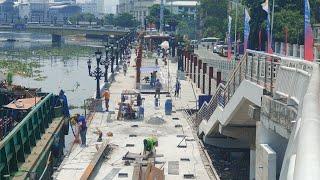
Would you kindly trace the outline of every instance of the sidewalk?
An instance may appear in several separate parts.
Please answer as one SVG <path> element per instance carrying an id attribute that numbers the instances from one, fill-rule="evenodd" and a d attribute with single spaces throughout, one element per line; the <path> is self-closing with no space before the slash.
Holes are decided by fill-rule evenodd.
<path id="1" fill-rule="evenodd" d="M 154 103 L 154 94 L 141 95 L 145 99 L 143 103 L 145 111 L 143 120 L 116 120 L 117 110 L 117 105 L 120 100 L 122 90 L 135 88 L 135 65 L 134 61 L 135 55 L 132 55 L 132 59 L 126 76 L 121 72 L 115 76 L 115 80 L 111 85 L 109 90 L 111 94 L 110 105 L 110 110 L 116 112 L 110 116 L 112 117 L 107 121 L 108 113 L 96 113 L 88 130 L 88 148 L 73 151 L 64 161 L 57 173 L 57 179 L 70 179 L 68 178 L 78 179 L 82 174 L 97 150 L 95 150 L 97 136 L 93 132 L 97 126 L 103 133 L 103 141 L 112 145 L 113 149 L 106 159 L 102 162 L 101 167 L 95 171 L 94 179 L 124 179 L 118 176 L 120 172 L 126 174 L 128 179 L 133 179 L 134 165 L 138 162 L 133 162 L 129 165 L 124 165 L 122 158 L 127 152 L 136 153 L 143 153 L 143 139 L 153 136 L 157 137 L 159 144 L 156 148 L 156 154 L 160 155 L 157 157 L 155 166 L 164 169 L 165 178 L 170 180 L 185 179 L 183 175 L 192 174 L 198 179 L 205 180 L 210 179 L 206 169 L 209 164 L 203 162 L 198 143 L 194 138 L 194 134 L 185 117 L 185 113 L 182 111 L 186 106 L 194 107 L 196 102 L 194 93 L 191 84 L 188 80 L 181 81 L 182 89 L 181 98 L 172 97 L 173 103 L 173 111 L 172 115 L 165 115 L 164 105 L 166 100 L 171 98 L 161 94 L 160 101 L 160 107 L 155 108 Z M 170 62 L 169 66 L 171 81 L 170 86 L 174 87 L 177 65 Z M 163 78 L 167 78 L 167 68 L 159 61 Z M 105 136 L 107 132 L 112 132 L 114 136 L 110 137 Z M 177 147 L 180 142 L 184 148 Z M 180 160 L 182 159 L 189 159 L 187 161 Z"/>

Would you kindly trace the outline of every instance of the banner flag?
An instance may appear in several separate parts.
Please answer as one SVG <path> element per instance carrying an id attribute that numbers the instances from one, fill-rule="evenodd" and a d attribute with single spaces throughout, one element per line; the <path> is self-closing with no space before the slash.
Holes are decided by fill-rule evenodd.
<path id="1" fill-rule="evenodd" d="M 248 46 L 248 42 L 250 31 L 250 26 L 249 22 L 251 18 L 250 17 L 248 10 L 245 7 L 244 14 L 244 51 L 246 50 Z"/>
<path id="2" fill-rule="evenodd" d="M 231 53 L 232 49 L 231 40 L 231 26 L 232 18 L 230 15 L 228 18 L 229 22 L 228 20 L 228 48 L 227 57 L 230 62 L 231 59 Z"/>
<path id="3" fill-rule="evenodd" d="M 267 12 L 267 30 L 266 28 L 267 32 L 267 53 L 268 53 L 272 54 L 273 52 L 271 44 L 272 44 L 272 38 L 270 34 L 271 33 L 270 30 L 270 15 L 269 4 L 269 0 L 266 0 L 265 2 L 261 4 L 263 10 Z"/>
<path id="4" fill-rule="evenodd" d="M 304 59 L 310 61 L 314 61 L 313 46 L 314 40 L 312 28 L 310 22 L 310 7 L 309 0 L 305 0 L 305 5 L 304 26 Z"/>

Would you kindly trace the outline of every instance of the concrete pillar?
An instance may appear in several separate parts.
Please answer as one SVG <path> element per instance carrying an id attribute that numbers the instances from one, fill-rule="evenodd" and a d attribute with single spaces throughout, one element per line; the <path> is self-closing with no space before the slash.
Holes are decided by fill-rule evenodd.
<path id="1" fill-rule="evenodd" d="M 196 82 L 197 83 L 197 87 L 200 88 L 200 80 L 202 76 L 202 61 L 200 58 L 198 61 L 198 70 Z"/>
<path id="2" fill-rule="evenodd" d="M 261 173 L 264 173 L 269 172 L 269 176 L 271 177 L 270 172 L 271 171 L 265 170 L 268 169 L 276 172 L 272 172 L 272 178 L 268 178 L 271 179 L 276 179 L 276 177 L 279 177 L 282 165 L 288 142 L 288 140 L 272 130 L 264 126 L 261 121 L 268 121 L 268 117 L 264 116 L 260 116 L 261 120 L 256 122 L 256 179 L 266 179 L 264 178 L 259 178 L 261 177 Z M 274 153 L 268 154 L 266 154 L 266 150 L 274 151 Z M 274 158 L 277 160 L 271 160 L 269 158 Z M 269 159 L 269 163 L 265 160 Z M 263 176 L 267 177 L 266 173 Z"/>
<path id="3" fill-rule="evenodd" d="M 193 70 L 193 66 L 194 62 L 193 55 L 189 53 L 189 60 L 190 58 L 189 62 L 190 62 L 189 66 L 190 70 L 189 71 L 189 76 L 191 80 L 192 78 Z"/>
<path id="4" fill-rule="evenodd" d="M 255 170 L 256 166 L 255 168 L 256 162 L 256 152 L 255 147 L 251 147 L 250 150 L 250 172 L 249 179 L 251 180 L 255 180 Z"/>
<path id="5" fill-rule="evenodd" d="M 209 95 L 213 95 L 211 94 L 212 86 L 214 86 L 211 81 L 213 78 L 213 67 L 209 67 L 209 80 L 208 93 Z"/>
<path id="6" fill-rule="evenodd" d="M 194 60 L 193 73 L 193 78 L 192 78 L 194 83 L 196 83 L 197 75 L 198 71 L 197 73 L 198 67 L 197 69 L 198 63 L 198 57 L 196 56 L 194 56 Z"/>
<path id="7" fill-rule="evenodd" d="M 315 60 L 318 59 L 319 52 L 318 51 L 317 47 L 314 47 L 314 58 Z"/>
<path id="8" fill-rule="evenodd" d="M 286 51 L 287 56 L 292 56 L 292 45 L 288 43 L 287 44 L 287 53 Z"/>
<path id="9" fill-rule="evenodd" d="M 294 57 L 298 57 L 298 45 L 296 44 L 291 45 L 293 46 L 292 49 L 293 47 L 293 52 L 292 56 Z"/>
<path id="10" fill-rule="evenodd" d="M 278 53 L 279 49 L 278 51 L 278 46 L 279 42 L 275 42 L 275 53 Z"/>
<path id="11" fill-rule="evenodd" d="M 280 53 L 281 55 L 285 55 L 285 46 L 284 48 L 285 45 L 282 41 L 280 44 Z"/>
<path id="12" fill-rule="evenodd" d="M 188 76 L 189 68 L 188 69 L 189 65 L 189 62 L 187 56 L 188 58 L 187 53 L 188 52 L 184 51 L 184 55 L 183 59 L 184 57 L 185 67 L 184 69 L 186 73 L 186 76 Z"/>
<path id="13" fill-rule="evenodd" d="M 62 36 L 60 35 L 52 34 L 52 43 L 57 44 L 61 44 L 62 40 Z"/>
<path id="14" fill-rule="evenodd" d="M 207 63 L 203 63 L 202 73 L 203 71 L 202 78 L 202 84 L 201 89 L 203 94 L 206 94 L 205 90 L 206 88 L 206 82 L 205 84 L 206 80 L 207 67 Z"/>
<path id="15" fill-rule="evenodd" d="M 222 81 L 222 76 L 221 71 L 218 71 L 216 77 L 216 87 L 220 86 L 219 85 Z"/>
<path id="16" fill-rule="evenodd" d="M 300 59 L 304 59 L 304 45 L 300 45 Z"/>

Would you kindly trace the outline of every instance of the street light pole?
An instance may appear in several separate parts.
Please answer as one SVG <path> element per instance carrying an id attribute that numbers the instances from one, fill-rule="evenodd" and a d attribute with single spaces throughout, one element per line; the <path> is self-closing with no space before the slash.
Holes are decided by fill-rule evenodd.
<path id="1" fill-rule="evenodd" d="M 101 58 L 102 54 L 100 50 L 98 50 L 95 54 L 96 58 L 97 66 L 94 71 L 91 71 L 91 66 L 92 68 L 91 64 L 92 64 L 90 57 L 88 61 L 87 61 L 89 76 L 94 77 L 95 77 L 96 81 L 96 99 L 100 99 L 101 98 L 100 91 L 100 80 L 102 76 L 103 73 L 99 65 L 100 65 Z"/>
<path id="2" fill-rule="evenodd" d="M 113 44 L 110 48 L 110 55 L 109 62 L 111 59 L 111 72 L 113 75 L 114 71 L 114 49 Z"/>

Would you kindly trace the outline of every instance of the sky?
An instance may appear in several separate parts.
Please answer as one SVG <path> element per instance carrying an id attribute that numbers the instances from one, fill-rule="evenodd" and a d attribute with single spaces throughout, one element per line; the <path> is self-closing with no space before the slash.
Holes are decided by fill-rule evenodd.
<path id="1" fill-rule="evenodd" d="M 106 11 L 108 13 L 116 13 L 116 6 L 118 2 L 118 0 L 103 0 L 105 1 Z"/>

